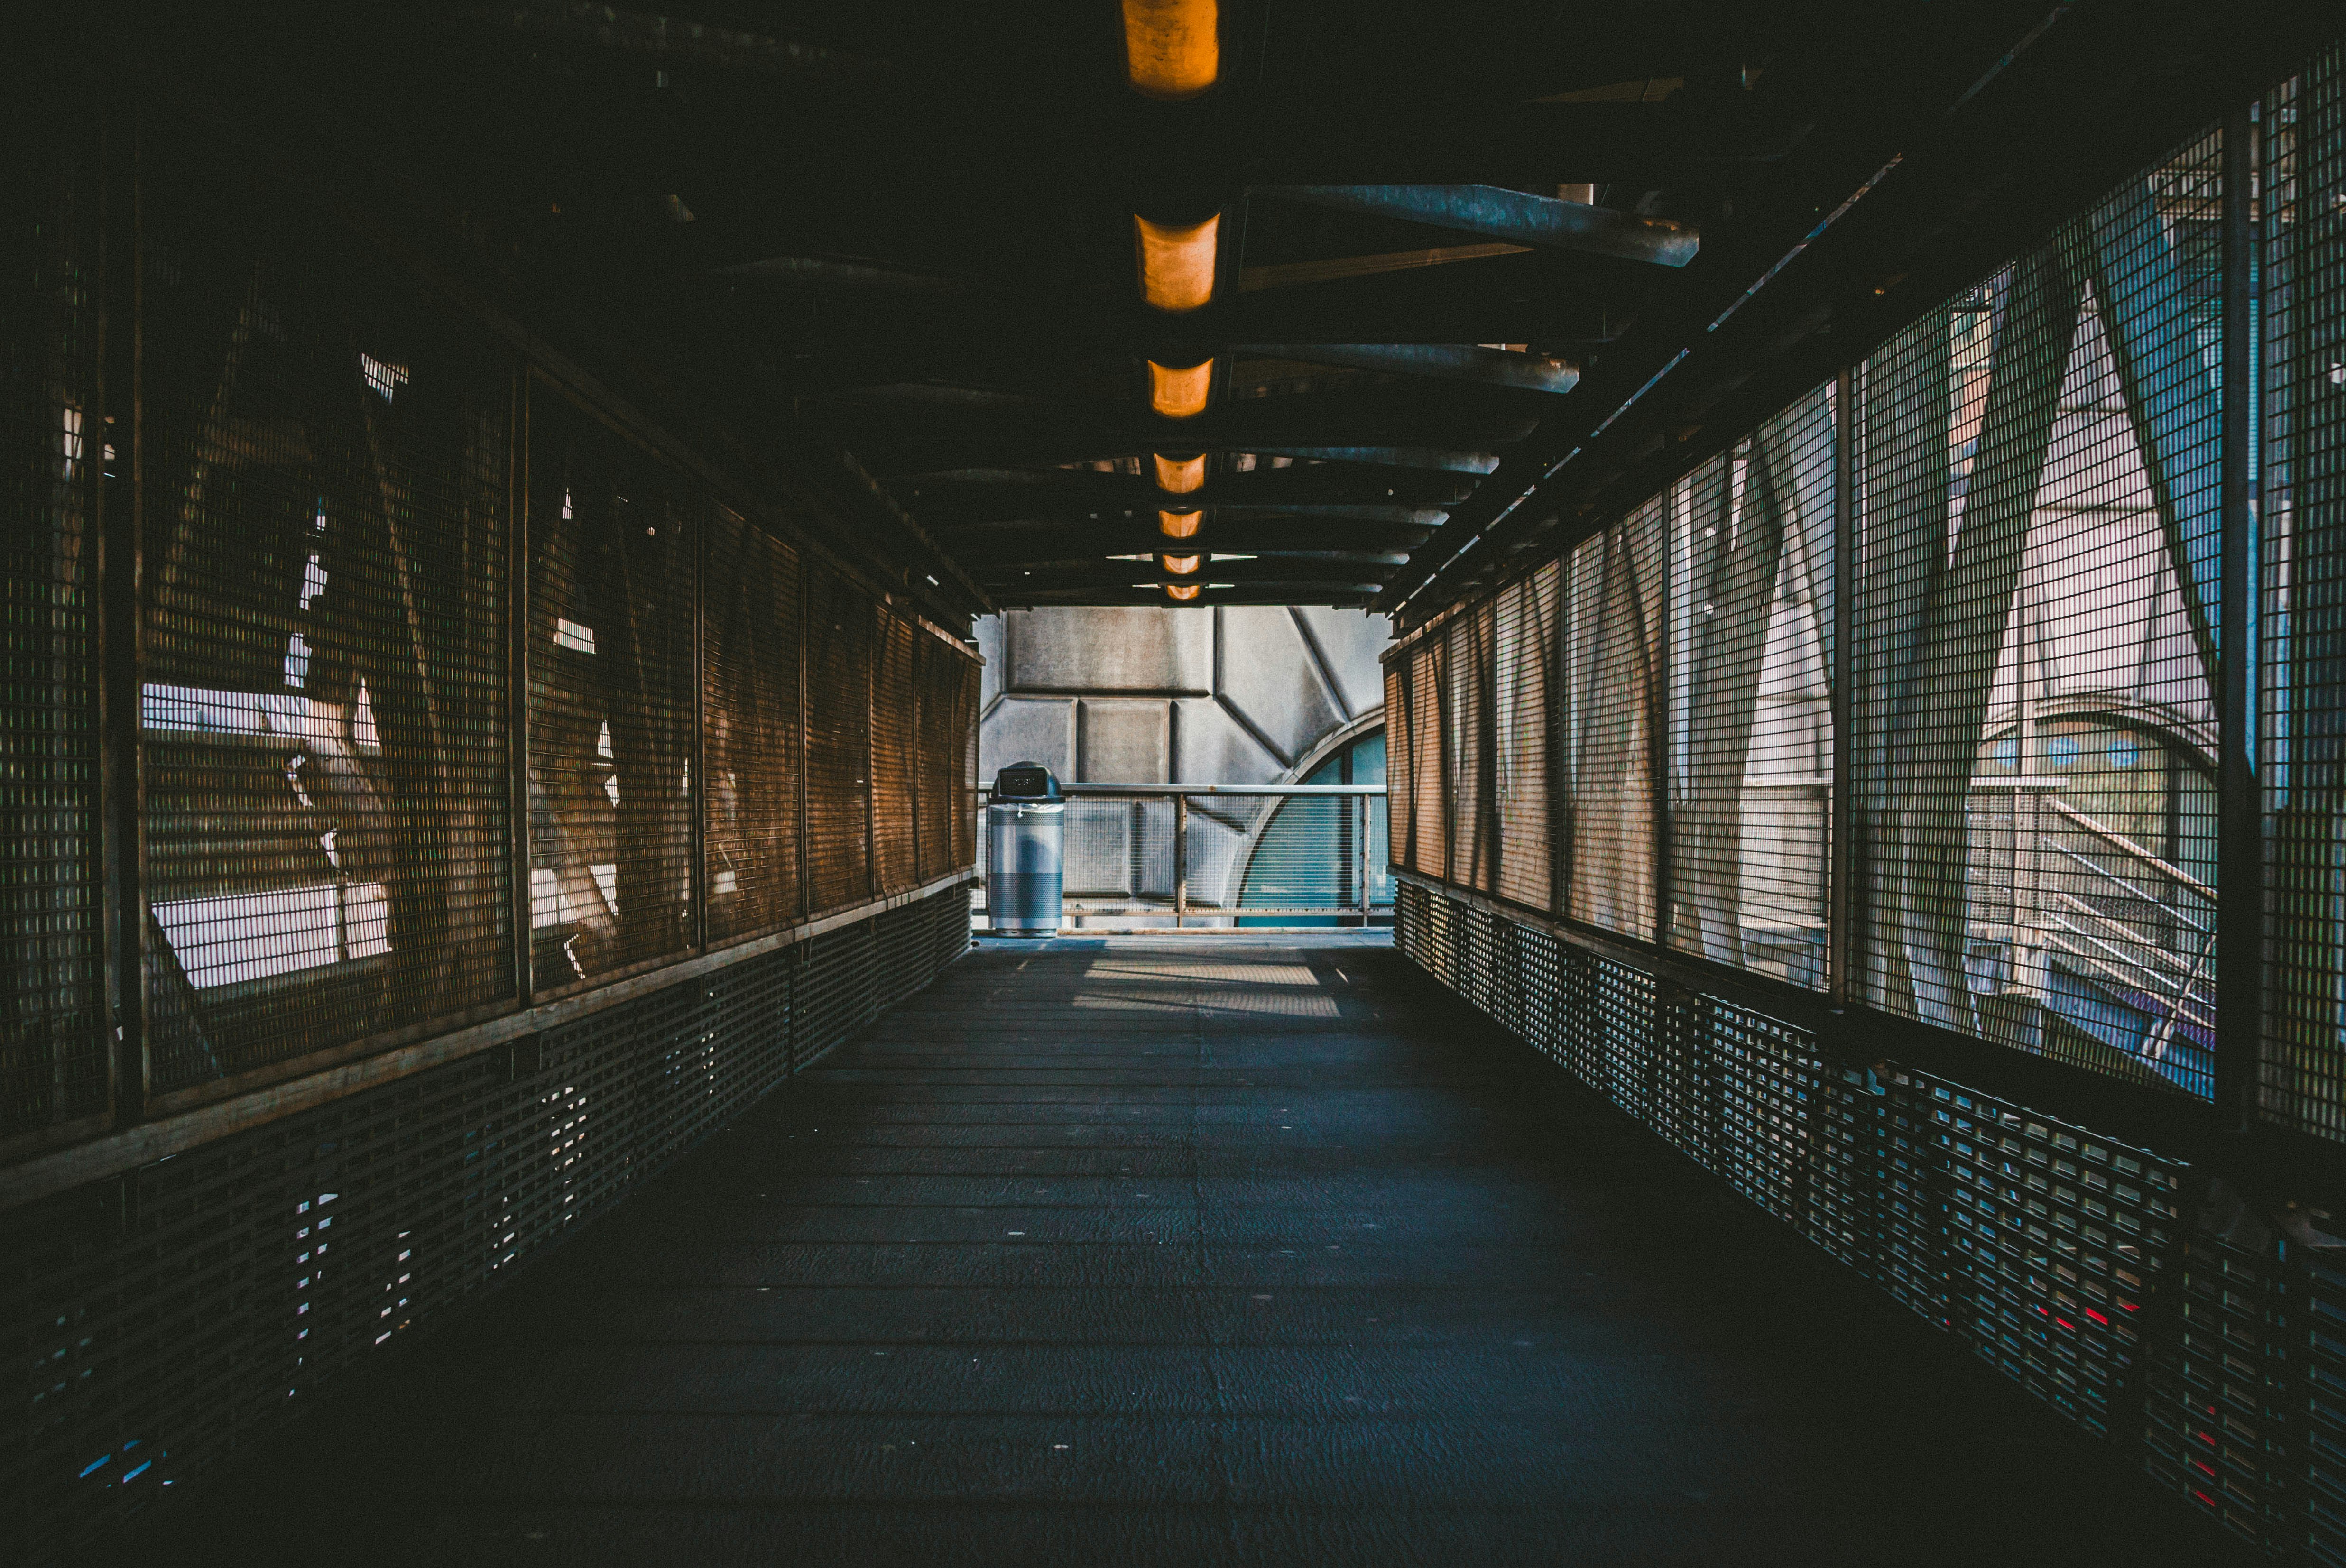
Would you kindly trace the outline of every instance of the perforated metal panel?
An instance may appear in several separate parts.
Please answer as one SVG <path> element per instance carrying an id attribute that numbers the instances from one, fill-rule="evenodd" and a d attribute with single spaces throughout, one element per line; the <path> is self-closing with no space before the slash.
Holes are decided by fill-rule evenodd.
<path id="1" fill-rule="evenodd" d="M 107 1095 L 100 933 L 98 683 L 94 559 L 97 488 L 112 444 L 99 394 L 97 187 L 87 148 L 67 140 L 74 119 L 57 118 L 29 147 L 15 142 L 0 173 L 0 261 L 10 285 L 0 296 L 0 1135 L 70 1119 L 102 1107 Z"/>
<path id="2" fill-rule="evenodd" d="M 708 514 L 707 503 L 685 478 L 541 382 L 532 400 L 529 428 L 531 910 L 535 985 L 544 993 L 685 949 L 690 941 L 695 659 L 693 535 Z"/>
<path id="3" fill-rule="evenodd" d="M 921 635 L 910 623 L 882 609 L 877 616 L 871 708 L 872 732 L 873 873 L 878 891 L 883 894 L 905 891 L 915 882 L 914 758 L 918 715 L 915 639 Z"/>
<path id="4" fill-rule="evenodd" d="M 1660 760 L 1658 705 L 1667 500 L 1659 498 L 1576 546 L 1565 565 L 1563 627 L 1566 689 L 1561 718 L 1566 728 L 1560 765 L 1566 789 L 1568 875 L 1566 908 L 1576 918 L 1630 935 L 1648 938 L 1655 930 L 1655 790 Z"/>
<path id="5" fill-rule="evenodd" d="M 1823 985 L 1832 757 L 1831 670 L 1836 448 L 1831 388 L 1811 393 L 1696 473 L 1674 508 L 1668 622 L 1670 646 L 1668 942 L 1687 952 L 1810 986 Z"/>
<path id="6" fill-rule="evenodd" d="M 0 1496 L 11 1499 L 12 1561 L 73 1561 L 77 1547 L 265 1432 L 413 1328 L 444 1319 L 622 1197 L 876 1011 L 918 988 L 968 945 L 967 895 L 955 889 L 808 943 L 761 955 L 502 1047 L 226 1138 L 136 1174 L 0 1217 L 0 1322 L 33 1374 L 0 1424 Z"/>
<path id="7" fill-rule="evenodd" d="M 1560 572 L 1552 565 L 1501 591 L 1494 613 L 1493 765 L 1499 857 L 1492 889 L 1501 898 L 1543 910 L 1551 906 L 1553 875 L 1548 787 L 1553 686 L 1550 677 L 1556 658 Z"/>
<path id="8" fill-rule="evenodd" d="M 144 259 L 145 665 L 140 698 L 148 842 L 148 962 L 154 1088 L 160 1093 L 200 1084 L 510 996 L 512 983 L 505 740 L 508 362 L 445 310 L 340 239 L 323 241 L 234 174 L 163 151 L 150 178 Z"/>
<path id="9" fill-rule="evenodd" d="M 2216 337 L 2219 146 L 2212 136 L 2160 160 L 2035 250 L 1910 328 L 1864 365 L 1859 419 L 1857 775 L 1867 865 L 1866 996 L 1876 1006 L 2088 1065 L 2208 1094 L 2212 1081 L 2214 881 L 2214 604 L 2218 385 L 2209 349 Z"/>
<path id="10" fill-rule="evenodd" d="M 2259 498 L 2264 642 L 2262 771 L 2267 792 L 2266 881 L 2275 913 L 2259 1104 L 2270 1118 L 2331 1139 L 2346 1139 L 2346 648 L 2338 627 L 2346 610 L 2346 215 L 2336 197 L 2346 185 L 2346 55 L 2331 48 L 2271 93 L 2261 107 L 2263 166 L 2262 351 Z"/>
<path id="11" fill-rule="evenodd" d="M 704 752 L 709 777 L 704 800 L 709 936 L 716 942 L 767 931 L 799 915 L 801 897 L 799 839 L 802 733 L 800 708 L 801 585 L 798 551 L 724 509 L 715 513 L 707 595 Z"/>
<path id="12" fill-rule="evenodd" d="M 807 570 L 807 856 L 815 911 L 860 902 L 871 893 L 869 781 L 874 606 L 860 589 L 825 565 L 811 564 Z"/>

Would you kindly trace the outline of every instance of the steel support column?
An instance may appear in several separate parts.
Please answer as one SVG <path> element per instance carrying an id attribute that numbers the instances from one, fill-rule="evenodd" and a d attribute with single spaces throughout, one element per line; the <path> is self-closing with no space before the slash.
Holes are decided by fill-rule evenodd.
<path id="1" fill-rule="evenodd" d="M 2256 235 L 2250 206 L 2254 124 L 2244 107 L 2229 116 L 2223 130 L 2220 544 L 2218 935 L 2214 1092 L 2217 1113 L 2225 1126 L 2244 1126 L 2254 1119 L 2261 1029 L 2264 970 L 2264 814 L 2258 748 L 2258 519 L 2252 498 L 2251 445 L 2256 411 L 2253 396 L 2257 329 L 2251 280 Z"/>

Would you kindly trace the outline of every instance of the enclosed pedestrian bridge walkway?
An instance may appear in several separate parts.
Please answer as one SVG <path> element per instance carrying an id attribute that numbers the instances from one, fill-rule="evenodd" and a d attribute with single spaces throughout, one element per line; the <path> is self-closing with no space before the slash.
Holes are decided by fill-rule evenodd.
<path id="1" fill-rule="evenodd" d="M 110 0 L 18 25 L 0 71 L 0 1317 L 16 1370 L 0 1428 L 0 1563 L 2346 1563 L 2346 63 L 2333 14 L 2285 5 L 1714 5 L 1369 13 L 1302 0 L 1074 0 L 1060 5 L 165 7 Z M 1058 835 L 1014 906 L 1056 936 L 997 935 L 996 792 Z"/>

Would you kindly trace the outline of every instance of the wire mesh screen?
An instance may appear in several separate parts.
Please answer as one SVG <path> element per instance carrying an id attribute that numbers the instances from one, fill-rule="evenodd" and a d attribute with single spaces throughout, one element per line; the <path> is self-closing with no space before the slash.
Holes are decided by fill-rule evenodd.
<path id="1" fill-rule="evenodd" d="M 1854 756 L 1866 853 L 1864 986 L 1873 1005 L 2079 1064 L 2210 1093 L 2214 1012 L 2214 501 L 2218 388 L 2208 346 L 2216 341 L 2219 149 L 2209 136 L 2129 181 L 2053 240 L 1909 328 L 1862 368 Z"/>
<path id="2" fill-rule="evenodd" d="M 802 588 L 798 552 L 728 511 L 719 508 L 713 518 L 706 609 L 704 753 L 709 778 L 704 798 L 708 927 L 712 941 L 723 941 L 770 929 L 799 915 L 801 895 L 798 838 L 801 768 L 800 660 Z"/>
<path id="3" fill-rule="evenodd" d="M 1428 875 L 1448 876 L 1449 794 L 1444 748 L 1443 663 L 1445 646 L 1437 639 L 1422 643 L 1411 655 L 1409 706 L 1411 779 L 1406 790 L 1412 811 L 1408 839 L 1411 868 Z"/>
<path id="4" fill-rule="evenodd" d="M 1483 606 L 1454 618 L 1447 628 L 1443 669 L 1444 679 L 1443 704 L 1444 761 L 1449 788 L 1448 880 L 1480 891 L 1490 891 L 1495 843 L 1493 818 L 1491 709 L 1493 657 L 1491 606 Z"/>
<path id="5" fill-rule="evenodd" d="M 1643 938 L 1656 926 L 1655 790 L 1659 738 L 1656 721 L 1667 497 L 1660 497 L 1578 545 L 1566 562 L 1563 665 L 1565 669 L 1563 773 L 1566 785 L 1568 864 L 1566 911 L 1579 920 Z"/>
<path id="6" fill-rule="evenodd" d="M 534 978 L 543 992 L 682 950 L 690 941 L 692 789 L 690 769 L 695 682 L 692 533 L 707 506 L 680 479 L 633 444 L 549 391 L 533 398 L 530 423 L 530 820 Z"/>
<path id="7" fill-rule="evenodd" d="M 807 850 L 813 909 L 818 911 L 856 903 L 871 896 L 869 779 L 875 606 L 863 592 L 829 566 L 813 563 L 807 572 Z"/>
<path id="8" fill-rule="evenodd" d="M 1687 505 L 1674 516 L 1668 622 L 1670 636 L 1668 942 L 1706 957 L 1814 987 L 1825 982 L 1827 860 L 1833 745 L 1831 689 L 1836 438 L 1831 387 L 1810 394 L 1700 470 L 1682 493 Z"/>
<path id="9" fill-rule="evenodd" d="M 2274 923 L 2259 1095 L 2265 1115 L 2331 1138 L 2346 1139 L 2346 643 L 2339 628 L 2346 620 L 2346 213 L 2336 194 L 2346 188 L 2346 56 L 2333 47 L 2270 95 L 2262 105 L 2264 218 L 2260 511 L 2264 652 L 2262 763 L 2267 792 L 2266 875 Z"/>
<path id="10" fill-rule="evenodd" d="M 1415 869 L 1410 848 L 1410 830 L 1412 822 L 1412 721 L 1409 703 L 1411 657 L 1405 657 L 1386 664 L 1383 672 L 1386 716 L 1388 808 L 1382 843 L 1390 864 Z"/>
<path id="11" fill-rule="evenodd" d="M 98 840 L 98 652 L 93 618 L 96 484 L 113 465 L 112 429 L 101 423 L 97 307 L 97 203 L 88 146 L 64 145 L 71 118 L 41 121 L 56 129 L 28 148 L 15 143 L 0 176 L 0 251 L 10 287 L 0 292 L 0 512 L 9 520 L 0 533 L 0 1135 L 72 1117 L 101 1107 L 107 1089 L 104 1050 Z"/>
<path id="12" fill-rule="evenodd" d="M 1560 578 L 1559 569 L 1551 565 L 1504 589 L 1496 601 L 1494 621 L 1493 769 L 1498 856 L 1492 891 L 1509 901 L 1544 909 L 1550 906 L 1553 876 L 1549 794 L 1551 670 L 1555 661 Z"/>
<path id="13" fill-rule="evenodd" d="M 160 1093 L 213 1080 L 510 996 L 505 624 L 506 469 L 511 381 L 504 361 L 406 284 L 339 244 L 323 245 L 280 209 L 213 170 L 168 165 L 152 179 L 144 252 L 145 664 L 140 698 L 149 845 L 148 949 L 154 1087 Z"/>
<path id="14" fill-rule="evenodd" d="M 923 633 L 915 638 L 916 680 L 920 704 L 915 760 L 918 877 L 924 881 L 941 875 L 953 865 L 958 781 L 958 725 L 961 720 L 960 673 L 968 661 L 948 649 L 935 637 Z"/>
<path id="15" fill-rule="evenodd" d="M 914 755 L 918 718 L 918 689 L 915 679 L 916 639 L 923 636 L 908 622 L 883 610 L 877 615 L 871 708 L 872 733 L 873 875 L 879 892 L 903 891 L 914 884 L 916 844 Z"/>

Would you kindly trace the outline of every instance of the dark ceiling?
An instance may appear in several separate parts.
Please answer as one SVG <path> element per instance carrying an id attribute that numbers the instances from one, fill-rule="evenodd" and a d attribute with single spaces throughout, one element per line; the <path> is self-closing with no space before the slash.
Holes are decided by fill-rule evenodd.
<path id="1" fill-rule="evenodd" d="M 1195 585 L 1197 603 L 1317 602 L 1430 611 L 1461 587 L 1601 522 L 2014 249 L 2292 56 L 2314 25 L 2296 6 L 2190 4 L 1515 4 L 1507 0 L 1391 9 L 1315 0 L 1067 0 L 1027 6 L 692 0 L 667 13 L 536 0 L 508 5 L 153 15 L 138 29 L 151 67 L 340 185 L 430 215 L 550 321 L 575 328 L 719 421 L 742 451 L 851 453 L 952 606 L 1160 603 Z M 1145 302 L 1135 218 L 1178 231 L 1214 223 L 1209 299 L 1191 310 Z M 1127 51 L 1201 15 L 1211 19 L 1213 85 L 1173 102 L 1135 90 Z M 1207 366 L 1204 411 L 1178 420 L 1153 411 L 1150 366 Z M 1160 488 L 1155 457 L 1205 456 L 1202 487 L 1175 497 Z"/>

